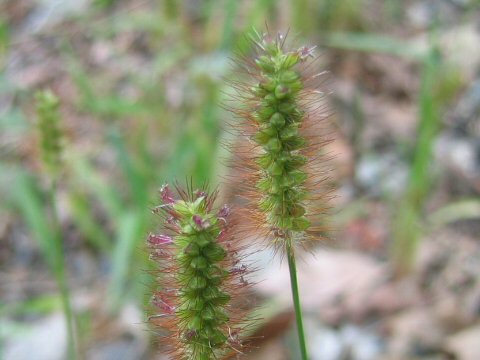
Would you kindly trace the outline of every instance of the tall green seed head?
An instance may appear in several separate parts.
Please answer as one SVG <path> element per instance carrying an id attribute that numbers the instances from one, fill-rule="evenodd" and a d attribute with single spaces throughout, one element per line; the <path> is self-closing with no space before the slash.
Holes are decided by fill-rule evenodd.
<path id="1" fill-rule="evenodd" d="M 260 53 L 255 62 L 258 68 L 259 80 L 251 90 L 257 104 L 253 117 L 256 124 L 257 131 L 252 138 L 262 149 L 261 153 L 255 161 L 260 169 L 261 176 L 256 185 L 262 194 L 258 204 L 259 209 L 265 213 L 268 222 L 272 229 L 278 230 L 283 234 L 291 232 L 301 232 L 309 229 L 310 221 L 305 217 L 306 212 L 304 202 L 307 192 L 304 185 L 308 176 L 304 167 L 309 160 L 300 153 L 309 145 L 300 130 L 305 116 L 305 111 L 300 104 L 299 98 L 304 87 L 303 79 L 298 67 L 306 58 L 312 55 L 312 49 L 304 47 L 295 51 L 286 51 L 283 47 L 283 38 L 280 36 L 274 39 L 262 38 L 257 44 L 260 49 Z"/>

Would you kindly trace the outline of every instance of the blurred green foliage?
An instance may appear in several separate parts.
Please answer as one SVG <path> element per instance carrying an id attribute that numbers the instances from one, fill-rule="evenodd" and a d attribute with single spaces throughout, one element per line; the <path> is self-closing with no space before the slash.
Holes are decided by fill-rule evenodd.
<path id="1" fill-rule="evenodd" d="M 9 29 L 8 24 L 4 17 L 0 14 L 0 67 L 3 67 L 2 59 L 4 59 L 8 48 L 9 40 Z"/>

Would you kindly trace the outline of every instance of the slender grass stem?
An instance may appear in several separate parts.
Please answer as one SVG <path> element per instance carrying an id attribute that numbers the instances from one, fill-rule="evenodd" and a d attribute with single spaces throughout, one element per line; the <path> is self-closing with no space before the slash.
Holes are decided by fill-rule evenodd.
<path id="1" fill-rule="evenodd" d="M 55 245 L 54 268 L 54 273 L 61 296 L 62 308 L 66 319 L 67 333 L 68 338 L 67 347 L 67 358 L 70 360 L 74 360 L 77 358 L 76 353 L 75 325 L 74 320 L 74 316 L 71 305 L 69 288 L 67 283 L 66 272 L 66 265 L 62 242 L 62 234 L 60 226 L 59 216 L 57 207 L 56 194 L 57 187 L 55 181 L 52 181 L 49 192 L 49 197 L 51 208 L 53 228 L 53 240 Z"/>
<path id="2" fill-rule="evenodd" d="M 303 320 L 300 301 L 300 297 L 299 293 L 297 276 L 296 263 L 294 252 L 292 246 L 287 245 L 286 249 L 288 261 L 290 277 L 291 288 L 294 307 L 296 319 L 298 337 L 302 360 L 308 360 L 307 350 L 304 329 L 303 324 Z"/>

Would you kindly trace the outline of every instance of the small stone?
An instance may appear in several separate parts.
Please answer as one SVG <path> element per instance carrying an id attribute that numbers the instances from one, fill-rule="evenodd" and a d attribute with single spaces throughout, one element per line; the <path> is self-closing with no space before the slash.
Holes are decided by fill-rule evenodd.
<path id="1" fill-rule="evenodd" d="M 456 355 L 456 358 L 464 360 L 476 360 L 480 359 L 480 325 L 472 327 L 455 334 L 447 339 L 446 344 L 446 350 Z"/>

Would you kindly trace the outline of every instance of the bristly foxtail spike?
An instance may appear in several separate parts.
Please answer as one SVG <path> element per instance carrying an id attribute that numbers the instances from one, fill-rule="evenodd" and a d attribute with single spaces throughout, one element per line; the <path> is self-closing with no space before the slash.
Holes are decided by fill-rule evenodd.
<path id="1" fill-rule="evenodd" d="M 244 278 L 251 272 L 246 264 L 241 264 L 239 252 L 244 250 L 233 238 L 236 234 L 235 219 L 229 207 L 225 205 L 217 209 L 213 209 L 216 193 L 208 193 L 206 186 L 194 190 L 190 181 L 185 191 L 176 183 L 178 199 L 167 185 L 162 186 L 160 193 L 163 204 L 158 208 L 164 212 L 166 224 L 163 229 L 170 234 L 157 235 L 150 233 L 147 242 L 151 259 L 157 263 L 159 272 L 157 288 L 151 298 L 153 309 L 148 320 L 158 327 L 167 331 L 167 336 L 161 338 L 159 342 L 167 342 L 172 360 L 212 360 L 221 358 L 233 351 L 240 353 L 244 350 L 243 345 L 238 336 L 248 323 L 246 314 L 247 310 L 241 301 L 251 284 Z"/>
<path id="2" fill-rule="evenodd" d="M 249 218 L 246 222 L 251 229 L 262 229 L 264 235 L 270 238 L 273 246 L 284 250 L 288 247 L 292 248 L 313 237 L 319 238 L 326 233 L 325 218 L 318 215 L 317 209 L 321 201 L 321 208 L 325 208 L 330 198 L 330 191 L 325 185 L 327 155 L 324 147 L 330 142 L 324 138 L 321 127 L 325 122 L 326 114 L 322 114 L 324 92 L 319 90 L 317 75 L 307 73 L 313 69 L 312 62 L 316 46 L 289 47 L 285 35 L 279 33 L 275 36 L 263 36 L 255 29 L 252 36 L 262 40 L 253 40 L 259 48 L 255 58 L 241 63 L 245 78 L 235 83 L 239 99 L 244 99 L 233 111 L 243 122 L 238 127 L 241 135 L 248 138 L 241 149 L 234 151 L 233 165 L 240 174 L 242 192 L 249 201 L 249 210 L 245 212 Z M 325 231 L 317 231 L 320 227 Z"/>

